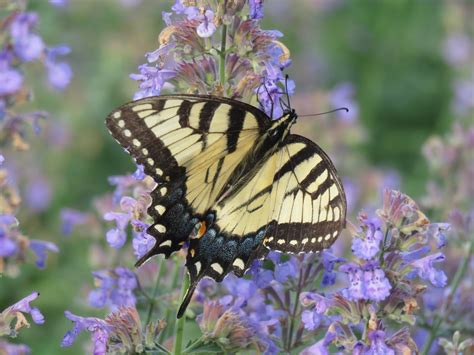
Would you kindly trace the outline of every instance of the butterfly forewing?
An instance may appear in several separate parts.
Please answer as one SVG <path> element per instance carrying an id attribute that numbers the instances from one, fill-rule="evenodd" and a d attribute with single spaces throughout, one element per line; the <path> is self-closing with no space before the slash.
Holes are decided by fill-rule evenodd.
<path id="1" fill-rule="evenodd" d="M 154 222 L 147 232 L 157 239 L 154 249 L 138 262 L 140 263 L 156 253 L 163 253 L 168 257 L 172 252 L 180 249 L 197 223 L 202 219 L 205 212 L 213 205 L 225 186 L 228 177 L 236 167 L 245 157 L 261 135 L 265 132 L 269 125 L 268 118 L 254 107 L 243 104 L 236 105 L 234 101 L 203 96 L 183 95 L 173 95 L 147 98 L 125 104 L 108 116 L 106 123 L 114 138 L 133 156 L 137 163 L 143 165 L 145 173 L 153 177 L 158 184 L 152 195 L 152 203 L 148 211 Z"/>

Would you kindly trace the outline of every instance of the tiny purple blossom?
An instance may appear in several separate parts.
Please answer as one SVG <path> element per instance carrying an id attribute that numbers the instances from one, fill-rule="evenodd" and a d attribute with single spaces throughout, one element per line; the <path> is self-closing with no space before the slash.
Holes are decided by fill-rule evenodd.
<path id="1" fill-rule="evenodd" d="M 141 232 L 135 232 L 134 230 L 134 236 L 132 240 L 132 246 L 134 250 L 134 253 L 137 259 L 141 258 L 142 257 L 149 251 L 150 251 L 155 244 L 156 243 L 156 239 L 149 235 L 145 232 L 146 228 L 145 229 L 145 230 Z"/>
<path id="2" fill-rule="evenodd" d="M 352 263 L 342 265 L 339 269 L 341 271 L 347 273 L 349 281 L 349 286 L 345 293 L 348 299 L 353 300 L 360 300 L 366 298 L 366 294 L 364 280 L 364 273 L 362 269 L 357 265 Z"/>
<path id="3" fill-rule="evenodd" d="M 380 354 L 389 355 L 395 355 L 395 351 L 391 348 L 386 345 L 385 340 L 385 332 L 380 330 L 376 330 L 369 333 L 370 347 L 365 353 L 365 354 L 370 355 L 376 355 Z"/>
<path id="4" fill-rule="evenodd" d="M 379 267 L 378 263 L 374 262 L 371 262 L 364 265 L 364 279 L 366 295 L 367 299 L 375 301 L 381 301 L 385 299 L 390 295 L 390 291 L 392 287 L 389 282 L 385 275 L 384 271 Z"/>
<path id="5" fill-rule="evenodd" d="M 44 324 L 44 317 L 41 313 L 38 308 L 30 306 L 30 302 L 34 301 L 39 295 L 39 292 L 34 292 L 28 296 L 27 296 L 11 306 L 7 308 L 4 312 L 10 312 L 14 313 L 16 312 L 27 313 L 31 315 L 33 320 L 36 324 Z"/>
<path id="6" fill-rule="evenodd" d="M 144 172 L 144 166 L 142 165 L 137 165 L 137 169 L 132 175 L 135 179 L 140 181 L 144 179 L 146 176 L 146 174 Z"/>
<path id="7" fill-rule="evenodd" d="M 328 355 L 330 354 L 328 348 L 329 344 L 335 339 L 337 335 L 335 331 L 331 325 L 328 331 L 324 337 L 313 345 L 305 349 L 304 348 L 300 354 L 301 355 Z"/>
<path id="8" fill-rule="evenodd" d="M 372 259 L 380 250 L 380 244 L 383 238 L 383 234 L 380 228 L 380 222 L 377 218 L 377 222 L 369 221 L 365 222 L 367 228 L 365 234 L 364 238 L 354 237 L 352 243 L 352 251 L 354 255 L 361 259 L 368 260 Z"/>
<path id="9" fill-rule="evenodd" d="M 327 286 L 332 285 L 335 283 L 336 278 L 336 274 L 334 271 L 334 266 L 338 263 L 344 262 L 345 260 L 346 259 L 336 257 L 328 251 L 323 251 L 321 255 L 324 269 L 323 276 L 321 283 L 323 287 Z"/>
<path id="10" fill-rule="evenodd" d="M 135 306 L 136 300 L 133 291 L 137 286 L 137 280 L 135 275 L 131 270 L 121 267 L 119 267 L 113 270 L 104 270 L 93 272 L 94 277 L 99 286 L 89 294 L 89 304 L 94 307 L 101 308 L 108 304 L 113 311 L 122 306 Z"/>
<path id="11" fill-rule="evenodd" d="M 87 220 L 87 215 L 79 211 L 72 209 L 66 208 L 61 211 L 62 233 L 67 236 L 71 234 L 75 226 L 85 224 Z"/>
<path id="12" fill-rule="evenodd" d="M 103 215 L 104 220 L 109 221 L 115 221 L 118 229 L 123 230 L 127 227 L 130 221 L 130 217 L 129 213 L 112 212 L 108 212 Z"/>
<path id="13" fill-rule="evenodd" d="M 442 287 L 446 286 L 447 281 L 447 277 L 443 271 L 435 269 L 433 264 L 439 262 L 444 261 L 445 257 L 443 253 L 436 253 L 424 257 L 413 262 L 412 265 L 415 269 L 419 277 L 425 280 L 429 280 L 434 286 L 438 287 Z"/>
<path id="14" fill-rule="evenodd" d="M 126 232 L 117 228 L 114 228 L 107 231 L 106 235 L 106 239 L 110 246 L 116 249 L 119 249 L 125 244 L 127 235 L 126 236 Z"/>
<path id="15" fill-rule="evenodd" d="M 204 14 L 205 15 L 200 16 L 202 17 L 202 21 L 198 26 L 196 29 L 197 34 L 201 37 L 203 38 L 207 38 L 213 35 L 216 30 L 216 26 L 213 22 L 214 16 L 214 14 L 212 10 L 206 10 Z"/>
<path id="16" fill-rule="evenodd" d="M 4 68 L 6 69 L 0 69 L 0 96 L 9 95 L 13 94 L 20 90 L 23 82 L 23 78 L 19 71 L 12 69 Z"/>
<path id="17" fill-rule="evenodd" d="M 105 321 L 98 318 L 90 317 L 82 317 L 75 315 L 69 311 L 65 311 L 65 316 L 69 319 L 74 322 L 74 327 L 64 335 L 61 345 L 63 347 L 70 347 L 76 339 L 78 335 L 82 330 L 86 330 L 91 333 L 91 334 L 94 345 L 93 355 L 101 355 L 106 353 L 107 347 L 107 342 L 110 330 L 110 326 Z"/>
<path id="18" fill-rule="evenodd" d="M 14 50 L 16 55 L 23 61 L 32 61 L 38 59 L 44 51 L 44 44 L 42 39 L 36 34 L 32 32 L 38 21 L 38 15 L 32 12 L 22 12 L 16 15 L 10 27 L 10 34 L 12 37 L 14 44 Z"/>
<path id="19" fill-rule="evenodd" d="M 263 8 L 263 0 L 249 0 L 250 13 L 249 14 L 250 19 L 256 20 L 264 17 Z"/>
<path id="20" fill-rule="evenodd" d="M 36 263 L 36 265 L 40 268 L 44 268 L 46 263 L 47 255 L 47 251 L 54 252 L 59 252 L 59 249 L 54 243 L 46 241 L 36 240 L 30 240 L 30 246 L 29 244 L 30 249 L 34 252 L 37 258 Z"/>

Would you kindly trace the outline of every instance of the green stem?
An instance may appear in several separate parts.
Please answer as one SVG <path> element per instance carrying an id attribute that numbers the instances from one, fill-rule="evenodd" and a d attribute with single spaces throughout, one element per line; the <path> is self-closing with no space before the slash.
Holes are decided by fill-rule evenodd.
<path id="1" fill-rule="evenodd" d="M 447 314 L 453 298 L 460 284 L 469 264 L 470 258 L 474 251 L 474 240 L 470 240 L 468 252 L 461 262 L 449 287 L 451 291 L 449 296 L 448 296 L 446 305 L 445 305 L 443 314 Z M 428 339 L 425 343 L 421 352 L 422 355 L 427 355 L 431 348 L 432 344 L 438 335 L 438 331 L 445 316 L 438 316 L 434 319 Z"/>
<path id="2" fill-rule="evenodd" d="M 173 334 L 176 316 L 172 307 L 167 307 L 165 318 L 167 325 L 165 331 L 161 333 L 159 338 L 159 342 L 163 342 L 166 335 L 170 336 Z M 171 286 L 170 290 L 175 290 L 179 282 L 182 259 L 178 257 L 175 257 L 175 264 L 172 277 Z"/>
<path id="3" fill-rule="evenodd" d="M 380 266 L 382 267 L 384 263 L 384 259 L 385 247 L 388 236 L 389 230 L 391 229 L 391 225 L 389 224 L 388 223 L 387 227 L 382 244 L 380 256 L 379 261 Z"/>
<path id="4" fill-rule="evenodd" d="M 157 274 L 157 277 L 155 281 L 154 289 L 153 289 L 151 297 L 149 298 L 149 302 L 150 302 L 147 315 L 146 322 L 147 325 L 150 321 L 156 304 L 156 298 L 159 286 L 159 282 L 162 277 L 164 276 L 165 262 L 164 258 L 160 258 L 159 266 L 159 270 Z"/>
<path id="5" fill-rule="evenodd" d="M 184 331 L 184 326 L 186 318 L 186 315 L 184 315 L 177 321 L 176 325 L 175 334 L 175 339 L 173 353 L 175 355 L 181 355 Z M 181 295 L 180 299 L 184 299 L 186 292 L 189 287 L 190 281 L 189 276 L 185 270 L 184 272 L 182 288 L 181 289 Z"/>
<path id="6" fill-rule="evenodd" d="M 225 76 L 225 68 L 226 48 L 227 27 L 226 25 L 222 25 L 222 30 L 221 45 L 219 53 L 220 60 L 219 63 L 219 78 L 222 88 L 224 88 L 226 79 Z"/>
<path id="7" fill-rule="evenodd" d="M 294 328 L 299 304 L 299 297 L 301 292 L 302 286 L 303 272 L 301 269 L 300 271 L 298 283 L 294 305 L 294 307 L 291 315 L 287 347 L 288 345 L 288 351 L 291 351 L 292 347 L 293 337 Z"/>

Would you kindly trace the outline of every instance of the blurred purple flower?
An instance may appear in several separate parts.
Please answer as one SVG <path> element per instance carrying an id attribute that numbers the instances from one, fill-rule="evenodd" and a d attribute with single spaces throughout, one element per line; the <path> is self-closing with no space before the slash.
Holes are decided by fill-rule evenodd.
<path id="1" fill-rule="evenodd" d="M 82 330 L 86 330 L 91 334 L 94 345 L 93 355 L 101 355 L 106 353 L 107 349 L 107 342 L 110 330 L 110 326 L 105 321 L 98 318 L 90 317 L 81 317 L 73 314 L 69 311 L 65 311 L 65 316 L 69 319 L 74 322 L 74 326 L 72 330 L 68 331 L 63 338 L 61 345 L 63 347 L 70 347 L 76 339 L 78 335 Z"/>
<path id="2" fill-rule="evenodd" d="M 27 205 L 32 211 L 36 212 L 40 212 L 45 210 L 49 205 L 51 201 L 51 195 L 52 193 L 50 184 L 44 176 L 39 175 L 30 179 L 26 187 L 25 196 L 25 201 Z"/>
<path id="3" fill-rule="evenodd" d="M 65 7 L 69 5 L 69 0 L 49 0 L 49 3 L 54 6 L 59 7 Z"/>
<path id="4" fill-rule="evenodd" d="M 447 282 L 447 277 L 443 271 L 435 269 L 433 264 L 439 262 L 444 261 L 445 257 L 443 253 L 436 253 L 424 257 L 420 259 L 416 260 L 411 264 L 415 269 L 419 277 L 423 279 L 431 282 L 434 286 L 438 287 L 442 287 L 446 286 Z"/>
<path id="5" fill-rule="evenodd" d="M 341 120 L 345 120 L 351 122 L 357 119 L 359 112 L 359 107 L 357 103 L 354 99 L 355 91 L 354 87 L 352 83 L 340 83 L 331 91 L 329 99 L 331 106 L 336 109 L 338 108 L 345 107 L 349 109 L 349 112 L 345 112 L 339 111 L 335 113 Z"/>
<path id="6" fill-rule="evenodd" d="M 43 53 L 45 47 L 42 39 L 36 34 L 31 32 L 37 25 L 38 21 L 38 17 L 36 13 L 30 12 L 20 12 L 15 17 L 10 26 L 10 34 L 13 40 L 15 53 L 22 61 L 32 61 L 40 58 Z"/>
<path id="7" fill-rule="evenodd" d="M 256 20 L 264 17 L 263 8 L 263 4 L 264 0 L 249 0 L 250 13 L 249 14 L 250 19 Z"/>
<path id="8" fill-rule="evenodd" d="M 54 243 L 46 241 L 36 240 L 30 240 L 29 248 L 35 253 L 36 257 L 37 257 L 36 262 L 37 267 L 42 268 L 46 267 L 45 266 L 46 260 L 48 255 L 47 252 L 59 252 L 59 249 Z"/>
<path id="9" fill-rule="evenodd" d="M 312 307 L 311 309 L 307 309 L 302 312 L 302 321 L 304 325 L 305 329 L 310 330 L 310 331 L 316 329 L 322 322 L 324 313 L 332 303 L 330 300 L 316 293 L 310 292 L 303 292 L 300 296 L 299 300 L 303 306 L 308 307 Z"/>
<path id="10" fill-rule="evenodd" d="M 136 275 L 130 270 L 123 267 L 119 267 L 113 270 L 104 270 L 93 272 L 93 275 L 99 287 L 89 293 L 89 304 L 94 307 L 101 308 L 107 305 L 114 311 L 115 310 L 122 306 L 135 306 L 136 300 L 133 291 L 137 286 L 137 282 Z"/>
<path id="11" fill-rule="evenodd" d="M 361 259 L 367 260 L 371 259 L 379 252 L 380 248 L 380 244 L 383 238 L 383 234 L 380 229 L 381 225 L 381 221 L 377 218 L 372 218 L 374 219 L 364 221 L 365 226 L 365 235 L 363 239 L 358 237 L 354 237 L 352 241 L 352 251 L 354 255 Z"/>
<path id="12" fill-rule="evenodd" d="M 23 78 L 19 71 L 14 69 L 6 68 L 0 68 L 0 96 L 9 95 L 13 94 L 20 90 L 23 83 Z"/>
<path id="13" fill-rule="evenodd" d="M 63 61 L 58 61 L 57 57 L 66 55 L 70 53 L 70 48 L 64 44 L 59 46 L 48 49 L 47 54 L 45 61 L 45 65 L 47 70 L 47 74 L 48 80 L 53 87 L 58 90 L 62 90 L 68 86 L 71 80 L 73 73 L 71 68 L 69 64 Z"/>
<path id="14" fill-rule="evenodd" d="M 453 33 L 448 36 L 445 41 L 443 47 L 443 54 L 446 61 L 452 65 L 458 66 L 466 63 L 469 59 L 472 52 L 472 44 L 471 40 L 467 34 L 463 33 Z"/>
<path id="15" fill-rule="evenodd" d="M 11 239 L 9 235 L 9 231 L 12 226 L 17 226 L 18 222 L 14 215 L 4 214 L 0 216 L 0 257 L 9 257 L 13 255 L 18 251 L 18 247 L 15 241 Z"/>
<path id="16" fill-rule="evenodd" d="M 106 240 L 112 248 L 119 249 L 125 244 L 127 235 L 126 236 L 126 232 L 117 228 L 114 228 L 107 231 L 106 236 Z"/>
<path id="17" fill-rule="evenodd" d="M 76 225 L 82 225 L 86 223 L 87 219 L 87 215 L 84 213 L 73 209 L 65 208 L 61 210 L 61 214 L 60 218 L 62 222 L 62 233 L 67 236 L 71 234 L 73 230 Z"/>
<path id="18" fill-rule="evenodd" d="M 31 349 L 26 345 L 22 344 L 15 344 L 0 340 L 0 354 L 11 355 L 26 355 L 31 353 Z"/>

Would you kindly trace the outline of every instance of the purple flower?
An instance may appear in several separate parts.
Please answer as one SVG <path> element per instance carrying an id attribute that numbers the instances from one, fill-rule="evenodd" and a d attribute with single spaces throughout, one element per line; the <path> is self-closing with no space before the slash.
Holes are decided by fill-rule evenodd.
<path id="1" fill-rule="evenodd" d="M 24 61 L 32 61 L 38 59 L 42 54 L 44 50 L 44 44 L 42 39 L 36 34 L 31 32 L 37 24 L 38 20 L 37 14 L 30 12 L 22 12 L 15 17 L 10 27 L 10 31 L 14 44 L 14 50 L 17 56 Z"/>
<path id="2" fill-rule="evenodd" d="M 300 354 L 301 355 L 316 355 L 314 354 L 323 355 L 329 355 L 328 347 L 330 343 L 332 343 L 334 339 L 335 339 L 337 335 L 334 329 L 334 325 L 331 325 L 328 330 L 328 331 L 322 339 L 311 346 L 305 349 L 304 348 Z"/>
<path id="3" fill-rule="evenodd" d="M 47 179 L 43 176 L 37 176 L 29 180 L 26 188 L 25 195 L 25 199 L 27 204 L 29 208 L 35 212 L 40 212 L 45 210 L 49 205 L 51 201 L 51 187 Z"/>
<path id="4" fill-rule="evenodd" d="M 36 265 L 40 268 L 44 268 L 45 266 L 46 261 L 47 257 L 47 251 L 55 252 L 59 252 L 58 248 L 54 243 L 45 241 L 37 240 L 30 240 L 30 244 L 29 245 L 30 249 L 34 252 L 37 258 L 36 263 Z"/>
<path id="5" fill-rule="evenodd" d="M 12 215 L 6 214 L 4 215 L 0 215 L 0 257 L 9 257 L 13 255 L 18 251 L 18 247 L 15 241 L 11 239 L 9 235 L 9 231 L 12 226 L 17 226 L 19 221 Z"/>
<path id="6" fill-rule="evenodd" d="M 137 169 L 132 175 L 135 179 L 140 181 L 143 180 L 146 176 L 144 172 L 144 166 L 142 165 L 137 165 Z"/>
<path id="7" fill-rule="evenodd" d="M 358 237 L 353 238 L 352 245 L 352 250 L 353 254 L 359 258 L 366 260 L 372 259 L 380 250 L 380 244 L 383 238 L 383 234 L 380 228 L 380 222 L 377 218 L 372 221 L 366 221 L 365 223 L 366 227 L 365 236 L 363 239 Z"/>
<path id="8" fill-rule="evenodd" d="M 366 294 L 364 280 L 364 273 L 362 269 L 357 265 L 352 263 L 342 265 L 339 269 L 341 271 L 347 273 L 349 281 L 349 286 L 345 293 L 347 298 L 351 300 L 360 300 L 366 298 Z"/>
<path id="9" fill-rule="evenodd" d="M 17 312 L 30 314 L 33 320 L 37 324 L 44 324 L 45 320 L 39 309 L 35 307 L 31 307 L 30 302 L 34 301 L 39 295 L 39 292 L 34 292 L 28 296 L 27 296 L 11 306 L 4 310 L 0 315 L 0 323 L 2 323 L 2 317 L 6 324 L 10 324 L 13 319 L 17 316 Z"/>
<path id="10" fill-rule="evenodd" d="M 316 293 L 310 292 L 303 292 L 300 296 L 299 300 L 303 306 L 308 307 L 312 306 L 312 309 L 307 309 L 302 312 L 302 321 L 306 330 L 313 330 L 317 328 L 321 323 L 324 318 L 323 315 L 327 309 L 331 306 L 332 302 L 328 299 Z"/>
<path id="11" fill-rule="evenodd" d="M 49 0 L 49 3 L 54 6 L 59 7 L 65 7 L 69 5 L 69 0 Z"/>
<path id="12" fill-rule="evenodd" d="M 48 49 L 45 64 L 47 70 L 47 74 L 48 80 L 53 87 L 58 90 L 62 90 L 68 86 L 70 82 L 73 75 L 72 69 L 69 64 L 63 61 L 58 61 L 56 57 L 66 55 L 70 53 L 70 49 L 67 45 L 62 45 L 52 48 Z"/>
<path id="13" fill-rule="evenodd" d="M 365 353 L 365 354 L 376 355 L 380 354 L 389 355 L 395 355 L 395 351 L 387 346 L 385 342 L 385 332 L 380 330 L 376 330 L 369 333 L 370 347 Z"/>
<path id="14" fill-rule="evenodd" d="M 204 14 L 200 16 L 202 22 L 197 26 L 196 31 L 199 36 L 203 38 L 206 38 L 212 36 L 216 30 L 216 26 L 213 22 L 214 16 L 214 14 L 212 10 L 206 10 Z"/>
<path id="15" fill-rule="evenodd" d="M 114 228 L 107 231 L 106 236 L 106 240 L 112 248 L 119 249 L 125 244 L 127 235 L 126 236 L 126 232 L 117 228 Z"/>
<path id="16" fill-rule="evenodd" d="M 411 264 L 415 269 L 419 277 L 425 280 L 429 280 L 434 286 L 438 287 L 442 287 L 446 286 L 447 282 L 447 277 L 443 271 L 435 269 L 433 264 L 439 262 L 444 261 L 445 257 L 443 253 L 435 253 L 437 254 L 432 254 L 415 261 Z"/>
<path id="17" fill-rule="evenodd" d="M 146 228 L 144 231 L 138 232 L 133 231 L 134 236 L 132 240 L 132 244 L 136 258 L 138 259 L 145 255 L 155 244 L 156 243 L 156 239 L 149 235 L 145 232 Z"/>
<path id="18" fill-rule="evenodd" d="M 364 279 L 366 295 L 367 299 L 378 302 L 383 300 L 387 298 L 390 294 L 391 286 L 385 275 L 384 271 L 379 267 L 378 263 L 374 262 L 371 262 L 364 265 Z"/>
<path id="19" fill-rule="evenodd" d="M 250 19 L 256 20 L 264 17 L 263 8 L 263 0 L 249 0 L 250 13 L 249 14 Z"/>
<path id="20" fill-rule="evenodd" d="M 328 251 L 327 250 L 322 252 L 321 256 L 324 269 L 323 276 L 321 283 L 323 287 L 327 286 L 332 285 L 335 283 L 336 277 L 336 273 L 332 270 L 334 270 L 334 266 L 338 263 L 344 262 L 345 260 L 346 259 L 336 257 Z"/>
<path id="21" fill-rule="evenodd" d="M 23 78 L 19 71 L 14 69 L 4 68 L 0 70 L 0 96 L 9 95 L 13 94 L 20 90 L 23 82 Z"/>
<path id="22" fill-rule="evenodd" d="M 87 215 L 79 211 L 72 209 L 66 208 L 61 211 L 61 216 L 60 218 L 62 222 L 62 233 L 65 235 L 70 235 L 76 225 L 81 225 L 86 223 L 87 219 Z"/>
<path id="23" fill-rule="evenodd" d="M 266 269 L 262 267 L 263 264 L 264 263 L 258 260 L 253 262 L 248 272 L 253 276 L 252 280 L 256 285 L 259 288 L 264 288 L 270 285 L 274 278 L 274 274 L 273 271 Z"/>
<path id="24" fill-rule="evenodd" d="M 63 338 L 61 345 L 63 347 L 70 347 L 82 330 L 86 330 L 91 333 L 94 346 L 93 355 L 101 355 L 106 353 L 107 347 L 107 342 L 110 330 L 110 326 L 105 321 L 98 318 L 90 317 L 81 317 L 73 314 L 69 311 L 65 311 L 65 316 L 69 319 L 74 322 L 74 326 L 72 330 L 68 331 Z"/>
<path id="25" fill-rule="evenodd" d="M 339 117 L 338 118 L 345 121 L 352 122 L 357 119 L 359 112 L 359 107 L 357 103 L 354 99 L 355 90 L 353 84 L 349 83 L 342 83 L 338 85 L 331 91 L 329 99 L 331 106 L 337 109 L 338 108 L 345 107 L 349 109 L 349 112 L 345 112 L 339 111 L 335 114 Z"/>
<path id="26" fill-rule="evenodd" d="M 99 287 L 89 293 L 89 304 L 94 307 L 101 308 L 108 304 L 112 310 L 116 310 L 121 306 L 135 306 L 136 300 L 133 291 L 137 286 L 137 280 L 135 274 L 127 268 L 119 267 L 113 270 L 103 270 L 92 273 Z"/>
<path id="27" fill-rule="evenodd" d="M 26 345 L 22 344 L 15 344 L 9 343 L 5 341 L 0 340 L 0 354 L 13 355 L 26 355 L 31 353 L 31 349 Z"/>
<path id="28" fill-rule="evenodd" d="M 428 237 L 429 239 L 433 238 L 436 240 L 437 244 L 437 248 L 439 249 L 443 248 L 446 244 L 446 234 L 450 229 L 451 227 L 449 223 L 433 223 L 429 225 L 428 230 Z"/>

